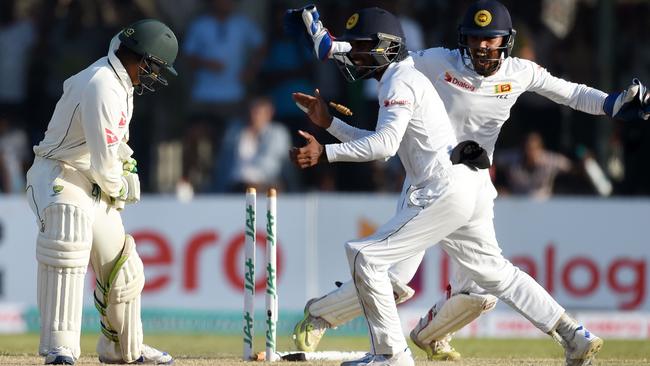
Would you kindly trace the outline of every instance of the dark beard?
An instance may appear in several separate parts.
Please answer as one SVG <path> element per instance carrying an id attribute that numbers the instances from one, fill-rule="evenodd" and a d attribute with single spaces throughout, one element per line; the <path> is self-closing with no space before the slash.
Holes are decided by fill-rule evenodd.
<path id="1" fill-rule="evenodd" d="M 498 69 L 500 65 L 501 61 L 497 61 L 491 60 L 493 61 L 484 60 L 480 58 L 474 58 L 472 61 L 473 67 L 475 72 L 480 75 L 485 77 L 495 74 Z"/>

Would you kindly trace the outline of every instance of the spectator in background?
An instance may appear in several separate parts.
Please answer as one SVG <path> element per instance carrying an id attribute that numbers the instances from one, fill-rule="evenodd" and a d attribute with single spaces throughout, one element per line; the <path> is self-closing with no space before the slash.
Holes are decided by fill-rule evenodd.
<path id="1" fill-rule="evenodd" d="M 531 132 L 526 136 L 521 150 L 511 151 L 495 155 L 495 164 L 503 176 L 505 186 L 499 188 L 499 192 L 509 194 L 528 195 L 538 199 L 547 199 L 552 195 L 555 179 L 558 174 L 569 172 L 572 165 L 570 160 L 561 154 L 545 150 L 541 135 L 536 132 Z"/>
<path id="2" fill-rule="evenodd" d="M 297 134 L 297 130 L 309 128 L 310 124 L 306 123 L 305 114 L 297 107 L 291 96 L 294 91 L 309 93 L 313 91 L 314 60 L 309 49 L 300 44 L 286 34 L 283 29 L 283 17 L 286 10 L 290 7 L 284 2 L 275 2 L 271 5 L 272 15 L 270 33 L 274 35 L 273 40 L 269 45 L 267 56 L 263 65 L 260 80 L 264 85 L 265 92 L 271 99 L 275 108 L 275 115 L 277 119 L 287 126 L 294 141 L 292 147 L 303 143 L 303 138 Z"/>
<path id="3" fill-rule="evenodd" d="M 213 145 L 218 147 L 228 123 L 237 116 L 246 95 L 246 85 L 257 76 L 263 58 L 264 50 L 263 36 L 256 24 L 246 17 L 235 12 L 233 0 L 211 0 L 209 13 L 198 17 L 189 26 L 183 45 L 183 49 L 188 63 L 194 74 L 194 78 L 191 90 L 190 111 L 194 123 L 186 130 L 184 145 L 184 175 L 199 190 L 207 188 L 209 182 L 204 180 L 210 176 L 209 172 L 202 172 L 200 167 L 212 164 L 200 160 L 203 155 L 211 157 L 215 154 L 199 154 L 196 146 L 207 146 L 211 152 Z M 199 141 L 210 137 L 207 145 Z"/>
<path id="4" fill-rule="evenodd" d="M 30 63 L 32 47 L 35 43 L 36 37 L 35 27 L 31 20 L 25 19 L 19 20 L 16 16 L 16 0 L 2 0 L 0 4 L 0 113 L 3 117 L 12 119 L 14 124 L 24 123 L 28 88 L 28 67 Z"/>
<path id="5" fill-rule="evenodd" d="M 22 193 L 25 189 L 25 176 L 26 166 L 30 156 L 29 146 L 27 134 L 22 129 L 12 128 L 10 120 L 0 114 L 0 192 L 11 193 Z"/>
<path id="6" fill-rule="evenodd" d="M 271 187 L 283 187 L 292 183 L 285 180 L 289 177 L 288 151 L 290 147 L 290 138 L 286 128 L 278 122 L 273 122 L 274 108 L 270 99 L 266 97 L 257 97 L 250 102 L 248 119 L 246 124 L 232 123 L 228 129 L 225 135 L 219 157 L 215 180 L 215 190 L 221 192 L 241 192 L 247 187 L 255 187 L 261 190 Z"/>
<path id="7" fill-rule="evenodd" d="M 38 42 L 35 48 L 30 70 L 30 98 L 29 102 L 30 134 L 30 140 L 33 145 L 37 145 L 42 139 L 55 106 L 63 92 L 62 86 L 64 81 L 105 54 L 105 42 L 113 36 L 116 32 L 110 32 L 99 21 L 99 16 L 89 4 L 80 0 L 71 0 L 64 2 L 50 2 L 44 5 L 39 11 Z"/>

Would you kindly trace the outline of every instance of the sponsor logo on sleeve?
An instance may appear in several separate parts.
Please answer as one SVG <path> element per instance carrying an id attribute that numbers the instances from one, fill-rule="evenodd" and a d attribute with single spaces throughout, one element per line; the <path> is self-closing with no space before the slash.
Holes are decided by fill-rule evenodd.
<path id="1" fill-rule="evenodd" d="M 127 122 L 126 120 L 126 116 L 124 112 L 121 112 L 121 117 L 119 122 L 118 125 L 119 128 L 123 128 L 125 127 Z"/>
<path id="2" fill-rule="evenodd" d="M 108 145 L 110 146 L 118 142 L 119 140 L 116 134 L 109 129 L 107 128 L 105 128 L 105 132 L 107 144 Z"/>
<path id="3" fill-rule="evenodd" d="M 397 105 L 409 105 L 410 103 L 410 101 L 406 100 L 399 100 L 395 99 L 393 100 L 384 100 L 383 104 L 385 108 L 386 107 Z"/>
<path id="4" fill-rule="evenodd" d="M 476 87 L 466 81 L 460 80 L 448 72 L 445 72 L 444 80 L 449 83 L 458 87 L 474 92 L 476 89 Z"/>
<path id="5" fill-rule="evenodd" d="M 506 93 L 510 92 L 512 89 L 511 83 L 502 83 L 504 84 L 499 84 L 495 85 L 495 94 L 499 94 Z"/>

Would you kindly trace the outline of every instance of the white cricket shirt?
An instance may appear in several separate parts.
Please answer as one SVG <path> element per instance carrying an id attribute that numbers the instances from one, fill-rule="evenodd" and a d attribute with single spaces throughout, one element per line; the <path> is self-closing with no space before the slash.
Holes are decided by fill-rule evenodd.
<path id="1" fill-rule="evenodd" d="M 332 162 L 342 161 L 353 162 L 362 162 L 389 158 L 397 153 L 405 169 L 407 179 L 414 186 L 419 188 L 436 181 L 437 177 L 446 175 L 446 170 L 451 167 L 450 152 L 457 143 L 455 135 L 441 99 L 429 80 L 414 67 L 413 59 L 409 57 L 402 61 L 389 65 L 381 78 L 378 88 L 379 113 L 375 131 L 362 130 L 346 124 L 335 117 L 328 132 L 343 142 L 338 144 L 329 144 L 325 146 L 328 160 Z"/>
<path id="2" fill-rule="evenodd" d="M 57 104 L 42 141 L 33 149 L 36 156 L 65 162 L 86 175 L 90 181 L 97 183 L 104 192 L 113 197 L 118 197 L 123 185 L 122 178 L 122 163 L 118 155 L 119 145 L 128 142 L 128 130 L 133 110 L 133 85 L 124 67 L 114 53 L 120 43 L 116 36 L 112 40 L 107 56 L 98 60 L 87 68 L 66 80 L 63 85 L 63 94 Z"/>
<path id="3" fill-rule="evenodd" d="M 522 93 L 528 91 L 535 92 L 557 103 L 563 104 L 577 110 L 596 115 L 604 115 L 603 104 L 607 94 L 596 89 L 563 80 L 552 75 L 545 69 L 531 61 L 512 57 L 504 59 L 500 68 L 494 75 L 484 77 L 467 68 L 464 64 L 459 50 L 451 50 L 443 48 L 433 48 L 411 53 L 416 68 L 430 80 L 443 101 L 457 137 L 458 141 L 473 140 L 479 143 L 488 153 L 491 159 L 501 127 L 509 117 L 511 108 Z"/>

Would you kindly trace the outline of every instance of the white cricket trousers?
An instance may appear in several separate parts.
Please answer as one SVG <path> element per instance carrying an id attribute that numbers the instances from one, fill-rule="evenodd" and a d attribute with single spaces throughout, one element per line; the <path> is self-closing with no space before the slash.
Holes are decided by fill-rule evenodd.
<path id="1" fill-rule="evenodd" d="M 516 267 L 503 257 L 497 242 L 492 221 L 493 187 L 480 171 L 474 171 L 460 163 L 450 168 L 450 184 L 445 193 L 424 207 L 410 203 L 371 236 L 346 243 L 345 247 L 353 279 L 363 312 L 368 322 L 372 352 L 376 354 L 395 354 L 402 351 L 408 346 L 401 328 L 388 271 L 394 264 L 421 256 L 423 251 L 438 243 L 472 280 L 479 286 L 511 306 L 527 318 L 542 331 L 549 332 L 565 311 L 548 293 L 527 274 Z"/>

